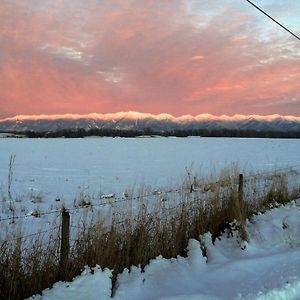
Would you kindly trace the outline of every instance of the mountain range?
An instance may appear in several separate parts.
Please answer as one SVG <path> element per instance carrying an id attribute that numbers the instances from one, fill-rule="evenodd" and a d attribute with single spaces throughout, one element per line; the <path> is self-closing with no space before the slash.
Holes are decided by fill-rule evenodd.
<path id="1" fill-rule="evenodd" d="M 79 115 L 75 114 L 55 115 L 22 115 L 0 120 L 0 132 L 24 132 L 28 131 L 41 132 L 55 132 L 63 130 L 76 130 L 80 129 L 89 130 L 93 129 L 106 130 L 119 130 L 123 131 L 138 130 L 136 131 L 151 130 L 157 132 L 164 132 L 198 130 L 234 130 L 245 131 L 250 130 L 260 132 L 300 132 L 300 117 L 290 116 L 270 115 L 266 116 L 254 115 L 236 115 L 230 116 L 224 115 L 220 116 L 216 116 L 208 114 L 203 114 L 195 116 L 187 115 L 177 117 L 167 114 L 162 114 L 156 115 L 134 112 L 120 112 L 122 113 L 104 114 L 95 114 Z"/>

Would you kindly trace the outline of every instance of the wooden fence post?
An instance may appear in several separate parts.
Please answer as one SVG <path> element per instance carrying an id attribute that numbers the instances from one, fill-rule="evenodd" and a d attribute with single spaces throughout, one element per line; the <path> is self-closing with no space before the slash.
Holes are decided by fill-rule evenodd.
<path id="1" fill-rule="evenodd" d="M 239 178 L 238 195 L 238 203 L 240 223 L 240 234 L 243 241 L 248 241 L 249 239 L 248 234 L 246 228 L 246 214 L 244 199 L 244 190 L 243 185 L 244 183 L 243 174 L 239 174 Z M 242 247 L 243 251 L 245 249 L 244 246 Z"/>
<path id="2" fill-rule="evenodd" d="M 62 210 L 62 217 L 61 238 L 60 259 L 60 265 L 59 276 L 61 280 L 66 280 L 66 274 L 68 262 L 68 260 L 70 245 L 69 239 L 70 235 L 70 216 L 68 211 L 63 207 Z"/>
<path id="3" fill-rule="evenodd" d="M 239 183 L 238 190 L 239 204 L 242 205 L 243 205 L 243 174 L 239 174 Z"/>

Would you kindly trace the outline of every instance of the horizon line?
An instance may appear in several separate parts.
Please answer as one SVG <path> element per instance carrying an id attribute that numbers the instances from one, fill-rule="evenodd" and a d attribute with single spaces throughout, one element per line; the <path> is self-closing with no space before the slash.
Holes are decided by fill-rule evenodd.
<path id="1" fill-rule="evenodd" d="M 135 111 L 126 111 L 128 112 L 105 113 L 104 114 L 100 113 L 76 114 L 69 113 L 63 114 L 46 114 L 24 115 L 17 115 L 10 117 L 0 119 L 0 123 L 7 122 L 34 121 L 47 120 L 51 121 L 60 120 L 74 120 L 87 119 L 107 121 L 112 121 L 124 119 L 132 120 L 136 120 L 153 119 L 160 121 L 167 120 L 165 121 L 181 122 L 179 123 L 198 121 L 241 121 L 253 119 L 259 121 L 273 121 L 277 119 L 300 122 L 300 116 L 274 114 L 266 115 L 252 114 L 248 115 L 240 114 L 229 115 L 225 114 L 219 115 L 219 116 L 207 113 L 204 113 L 196 115 L 185 114 L 177 117 L 167 113 L 154 114 L 150 113 L 143 113 Z"/>

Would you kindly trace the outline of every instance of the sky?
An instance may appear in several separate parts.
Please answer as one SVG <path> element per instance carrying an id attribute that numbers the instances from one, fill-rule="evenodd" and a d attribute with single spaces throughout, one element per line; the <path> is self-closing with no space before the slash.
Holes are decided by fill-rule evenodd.
<path id="1" fill-rule="evenodd" d="M 300 42 L 263 15 L 244 0 L 36 0 L 0 0 L 0 118 L 10 117 L 19 114 L 66 114 L 110 113 L 122 111 L 134 111 L 157 114 L 166 113 L 176 116 L 187 114 L 195 115 L 205 113 L 217 115 L 250 114 L 268 115 L 273 114 L 300 116 Z M 252 0 L 258 5 L 300 36 L 300 1 L 290 0 Z"/>

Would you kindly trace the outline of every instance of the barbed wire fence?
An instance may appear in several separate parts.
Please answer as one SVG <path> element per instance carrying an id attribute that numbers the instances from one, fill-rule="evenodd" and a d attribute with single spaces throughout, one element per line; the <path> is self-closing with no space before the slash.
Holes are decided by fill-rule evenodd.
<path id="1" fill-rule="evenodd" d="M 59 224 L 46 229 L 23 235 L 19 233 L 18 236 L 7 238 L 0 243 L 13 243 L 27 240 L 31 241 L 36 238 L 40 238 L 42 235 L 46 236 L 55 233 L 59 239 L 60 243 L 59 252 L 59 260 L 62 271 L 64 270 L 67 264 L 68 256 L 70 249 L 70 244 L 78 241 L 73 238 L 72 230 L 78 233 L 79 231 L 83 232 L 90 229 L 89 225 L 71 222 L 70 215 L 78 213 L 84 210 L 98 210 L 104 207 L 108 207 L 112 208 L 116 204 L 126 203 L 148 199 L 153 199 L 159 197 L 160 202 L 170 202 L 171 197 L 165 197 L 172 194 L 184 195 L 182 194 L 194 194 L 200 191 L 205 194 L 213 186 L 217 186 L 221 187 L 229 184 L 237 186 L 237 190 L 243 192 L 243 184 L 255 180 L 270 180 L 277 176 L 281 176 L 287 172 L 291 172 L 296 174 L 300 174 L 300 164 L 297 165 L 289 166 L 273 170 L 255 173 L 251 173 L 245 176 L 241 174 L 232 178 L 222 179 L 217 181 L 201 182 L 201 184 L 194 178 L 183 187 L 171 189 L 157 189 L 151 192 L 138 195 L 124 195 L 117 197 L 114 195 L 108 195 L 103 198 L 104 202 L 97 203 L 73 207 L 64 207 L 42 212 L 20 215 L 16 215 L 0 218 L 0 227 L 2 222 L 16 222 L 16 220 L 27 220 L 33 218 L 39 218 L 45 216 L 53 216 L 60 219 Z M 104 228 L 109 231 L 112 225 L 117 226 L 123 225 L 132 220 L 116 218 L 115 212 L 111 217 L 111 223 L 107 224 Z M 174 206 L 164 207 L 164 211 L 175 211 L 181 207 L 182 202 L 178 201 Z M 191 201 L 200 201 L 195 196 Z"/>
<path id="2" fill-rule="evenodd" d="M 75 211 L 78 211 L 89 208 L 93 209 L 94 208 L 109 206 L 113 206 L 115 204 L 123 203 L 160 196 L 162 201 L 169 201 L 164 196 L 172 194 L 178 194 L 186 192 L 192 193 L 196 192 L 200 189 L 206 188 L 203 191 L 209 190 L 212 185 L 218 185 L 222 186 L 230 182 L 233 184 L 239 184 L 238 178 L 228 179 L 224 180 L 212 181 L 204 182 L 200 184 L 196 181 L 196 177 L 193 177 L 194 182 L 190 182 L 189 186 L 172 189 L 157 189 L 151 192 L 135 196 L 129 195 L 124 195 L 117 197 L 113 194 L 105 195 L 101 198 L 107 201 L 96 203 L 91 203 L 75 206 L 77 207 L 64 207 L 65 210 L 71 213 Z M 300 164 L 296 165 L 280 168 L 273 170 L 255 173 L 250 173 L 249 175 L 243 176 L 243 181 L 246 182 L 257 179 L 263 180 L 267 179 L 271 179 L 277 176 L 281 176 L 283 173 L 288 171 L 300 174 Z M 31 218 L 38 218 L 49 215 L 54 215 L 58 216 L 61 214 L 62 208 L 59 208 L 54 210 L 33 212 L 29 214 L 21 215 L 16 215 L 5 217 L 0 218 L 0 222 L 9 221 L 13 221 Z"/>
<path id="3" fill-rule="evenodd" d="M 151 192 L 135 196 L 128 195 L 124 195 L 116 197 L 115 194 L 103 195 L 102 199 L 109 200 L 104 202 L 96 203 L 89 203 L 85 205 L 79 205 L 75 207 L 63 207 L 69 212 L 76 211 L 88 208 L 94 208 L 107 206 L 111 206 L 115 204 L 149 198 L 153 198 L 154 196 L 174 194 L 177 193 L 189 192 L 192 193 L 197 191 L 198 189 L 205 188 L 205 186 L 208 190 L 210 186 L 215 185 L 219 185 L 221 186 L 230 182 L 234 184 L 238 184 L 238 178 L 214 181 L 210 181 L 200 184 L 196 182 L 196 177 L 193 177 L 194 182 L 191 182 L 189 186 L 172 189 L 157 189 Z M 260 179 L 262 180 L 279 176 L 288 171 L 298 173 L 300 174 L 300 164 L 298 164 L 273 170 L 254 173 L 250 173 L 249 175 L 243 176 L 243 181 L 247 182 L 251 180 Z M 6 221 L 40 217 L 48 215 L 56 214 L 60 214 L 62 209 L 58 208 L 53 210 L 47 211 L 43 211 L 33 212 L 29 214 L 21 215 L 17 215 L 6 217 L 0 217 L 0 222 Z"/>

